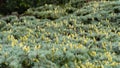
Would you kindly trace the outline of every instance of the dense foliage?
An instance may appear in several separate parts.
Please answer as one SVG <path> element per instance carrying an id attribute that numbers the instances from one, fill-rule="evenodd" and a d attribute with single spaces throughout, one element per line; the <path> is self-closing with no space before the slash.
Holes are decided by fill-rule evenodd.
<path id="1" fill-rule="evenodd" d="M 0 13 L 7 15 L 5 14 L 11 14 L 11 12 L 18 12 L 20 14 L 24 13 L 24 10 L 25 12 L 28 8 L 33 7 L 37 7 L 47 4 L 62 5 L 66 5 L 66 3 L 72 4 L 71 5 L 72 7 L 79 8 L 83 6 L 85 4 L 91 1 L 100 1 L 98 0 L 11 0 L 13 1 L 9 0 L 0 0 Z M 119 1 L 117 0 L 107 0 L 110 1 Z"/>
<path id="2" fill-rule="evenodd" d="M 1 1 L 0 6 L 0 13 L 6 14 L 10 14 L 12 12 L 16 11 L 20 13 L 22 13 L 27 9 L 31 7 L 35 7 L 40 6 L 46 4 L 56 4 L 56 5 L 60 4 L 64 4 L 69 2 L 69 0 L 11 0 L 13 1 L 9 0 L 0 0 Z"/>
<path id="3" fill-rule="evenodd" d="M 72 6 L 71 2 L 63 7 L 54 5 L 46 5 L 35 8 L 31 8 L 29 9 L 23 14 L 19 16 L 14 15 L 10 15 L 5 17 L 0 16 L 0 68 L 119 68 L 120 66 L 120 13 L 120 1 L 114 1 L 110 2 L 106 1 L 103 1 L 99 2 L 91 2 L 87 4 L 86 4 L 81 8 Z"/>

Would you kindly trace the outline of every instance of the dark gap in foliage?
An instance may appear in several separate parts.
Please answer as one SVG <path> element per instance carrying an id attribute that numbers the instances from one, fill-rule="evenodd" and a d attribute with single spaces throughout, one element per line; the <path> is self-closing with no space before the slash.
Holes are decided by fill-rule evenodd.
<path id="1" fill-rule="evenodd" d="M 54 18 L 49 16 L 48 18 L 47 16 L 47 19 L 52 20 L 56 20 L 58 18 Z"/>
<path id="2" fill-rule="evenodd" d="M 14 34 L 13 35 L 15 39 L 19 39 L 20 37 L 18 35 Z"/>
<path id="3" fill-rule="evenodd" d="M 120 8 L 114 8 L 114 13 L 120 13 Z"/>
<path id="4" fill-rule="evenodd" d="M 25 68 L 32 68 L 33 64 L 32 65 L 30 59 L 25 59 L 22 63 L 22 67 Z"/>
<path id="5" fill-rule="evenodd" d="M 11 14 L 11 13 L 16 11 L 20 14 L 24 13 L 28 8 L 32 7 L 36 7 L 41 6 L 47 4 L 52 4 L 59 5 L 63 4 L 63 5 L 69 2 L 69 0 L 64 0 L 66 1 L 62 0 L 29 0 L 31 1 L 27 0 L 23 1 L 24 0 L 14 0 L 16 1 L 12 0 L 14 1 L 8 0 L 0 0 L 0 13 L 4 14 L 5 15 Z"/>
<path id="6" fill-rule="evenodd" d="M 83 13 L 85 14 L 81 14 L 84 16 L 90 14 L 88 13 Z"/>
<path id="7" fill-rule="evenodd" d="M 117 30 L 112 29 L 111 32 L 115 32 Z"/>
<path id="8" fill-rule="evenodd" d="M 71 9 L 66 9 L 66 11 L 68 14 L 72 14 L 75 10 Z"/>
<path id="9" fill-rule="evenodd" d="M 73 21 L 69 21 L 69 25 L 73 26 L 71 25 L 73 25 Z"/>
<path id="10" fill-rule="evenodd" d="M 101 40 L 100 36 L 95 36 L 96 41 L 100 41 Z"/>
<path id="11" fill-rule="evenodd" d="M 88 21 L 92 21 L 92 18 L 88 18 Z"/>
<path id="12" fill-rule="evenodd" d="M 95 22 L 96 21 L 98 21 L 100 20 L 96 17 L 94 17 Z"/>
<path id="13" fill-rule="evenodd" d="M 0 64 L 0 68 L 10 68 L 9 65 L 5 64 L 5 62 Z"/>

